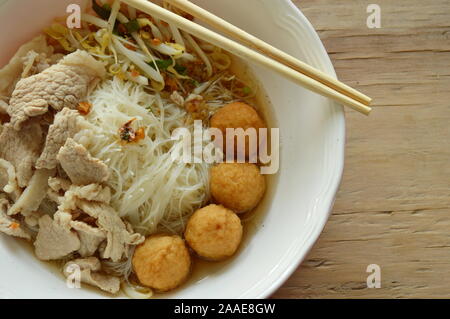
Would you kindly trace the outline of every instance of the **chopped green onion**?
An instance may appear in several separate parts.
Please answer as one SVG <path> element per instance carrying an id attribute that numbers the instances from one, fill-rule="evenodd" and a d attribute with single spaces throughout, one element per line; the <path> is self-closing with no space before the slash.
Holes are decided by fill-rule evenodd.
<path id="1" fill-rule="evenodd" d="M 102 6 L 99 5 L 96 0 L 92 0 L 92 7 L 98 16 L 106 20 L 108 20 L 110 16 L 111 12 L 111 10 L 110 6 L 106 4 Z"/>
<path id="2" fill-rule="evenodd" d="M 171 59 L 167 59 L 169 60 L 155 60 L 155 62 L 152 62 L 148 63 L 149 65 L 155 69 L 157 68 L 160 70 L 167 70 L 167 68 L 171 66 L 173 62 Z"/>
<path id="3" fill-rule="evenodd" d="M 127 29 L 129 33 L 131 33 L 136 32 L 140 30 L 140 26 L 137 20 L 135 19 L 134 19 L 125 24 L 125 26 Z"/>
<path id="4" fill-rule="evenodd" d="M 250 95 L 251 91 L 252 90 L 248 87 L 244 87 L 242 90 L 242 92 L 246 95 Z"/>
<path id="5" fill-rule="evenodd" d="M 122 24 L 118 21 L 115 22 L 112 33 L 119 36 L 127 33 L 132 33 L 138 31 L 140 28 L 138 21 L 135 19 L 136 20 L 132 20 L 125 24 Z M 99 17 L 105 20 L 109 20 L 109 18 L 111 14 L 112 9 L 110 5 L 106 3 L 102 6 L 100 6 L 97 2 L 97 0 L 92 0 L 92 7 L 93 9 Z"/>
<path id="6" fill-rule="evenodd" d="M 155 60 L 155 62 L 152 62 L 148 63 L 149 65 L 155 69 L 156 69 L 156 66 L 161 71 L 166 71 L 170 67 L 173 65 L 173 60 L 169 59 L 165 60 Z M 177 64 L 174 67 L 175 71 L 180 75 L 184 76 L 187 72 L 187 68 L 181 65 Z"/>
<path id="7" fill-rule="evenodd" d="M 186 75 L 187 71 L 187 68 L 178 64 L 176 64 L 174 68 L 180 75 Z"/>

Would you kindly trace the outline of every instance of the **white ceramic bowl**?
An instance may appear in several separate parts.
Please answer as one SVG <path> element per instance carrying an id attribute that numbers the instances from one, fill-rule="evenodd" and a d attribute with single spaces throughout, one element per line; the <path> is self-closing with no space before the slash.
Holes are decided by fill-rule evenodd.
<path id="1" fill-rule="evenodd" d="M 273 105 L 275 116 L 275 123 L 279 123 L 281 138 L 281 159 L 280 172 L 275 179 L 275 184 L 264 205 L 267 211 L 263 213 L 252 234 L 236 257 L 225 265 L 215 267 L 167 297 L 174 298 L 264 298 L 270 296 L 297 268 L 317 239 L 327 221 L 340 180 L 343 167 L 345 125 L 343 109 L 326 99 L 303 89 L 269 71 L 256 67 L 251 67 L 265 88 Z M 268 42 L 330 74 L 335 75 L 332 65 L 322 44 L 312 26 L 297 8 L 288 0 L 195 0 L 198 4 Z M 59 272 L 36 259 L 22 242 L 0 235 L 0 298 L 94 298 L 103 296 L 93 289 L 68 289 Z M 54 17 L 64 15 L 67 4 L 81 2 L 74 0 L 0 0 L 0 29 L 4 33 L 0 39 L 0 65 L 6 63 L 21 43 L 28 40 L 51 22 Z"/>

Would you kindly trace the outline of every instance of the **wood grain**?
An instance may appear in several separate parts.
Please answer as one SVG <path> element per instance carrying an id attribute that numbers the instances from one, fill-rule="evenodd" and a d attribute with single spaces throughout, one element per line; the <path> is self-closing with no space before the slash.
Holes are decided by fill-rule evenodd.
<path id="1" fill-rule="evenodd" d="M 332 215 L 323 233 L 304 263 L 273 297 L 278 298 L 450 298 L 450 158 L 450 1 L 392 0 L 351 1 L 333 0 L 295 0 L 296 4 L 316 28 L 332 60 L 340 79 L 373 98 L 374 111 L 368 119 L 353 111 L 347 111 L 347 139 L 345 172 Z M 372 3 L 380 5 L 382 13 L 381 29 L 368 29 L 366 7 Z M 366 284 L 368 264 L 378 264 L 381 268 L 381 289 L 369 289 Z"/>

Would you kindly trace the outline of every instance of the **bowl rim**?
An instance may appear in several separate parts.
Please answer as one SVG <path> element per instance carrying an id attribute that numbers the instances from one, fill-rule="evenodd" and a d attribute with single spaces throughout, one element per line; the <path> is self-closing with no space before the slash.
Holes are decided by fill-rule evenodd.
<path id="1" fill-rule="evenodd" d="M 336 167 L 334 174 L 331 180 L 330 190 L 326 193 L 321 201 L 326 210 L 326 214 L 322 214 L 317 220 L 316 224 L 310 236 L 311 240 L 305 243 L 307 249 L 297 249 L 291 258 L 291 262 L 286 264 L 278 273 L 278 277 L 267 284 L 266 288 L 262 288 L 262 292 L 256 297 L 260 299 L 270 298 L 293 274 L 299 267 L 314 246 L 322 232 L 331 214 L 335 200 L 342 178 L 344 169 L 345 149 L 346 132 L 345 115 L 343 107 L 333 102 L 331 102 L 335 108 L 333 115 L 339 123 L 337 127 L 340 131 L 338 133 L 341 138 L 335 141 L 337 145 L 336 149 L 337 153 L 333 154 Z M 332 76 L 336 77 L 336 73 L 331 60 L 319 36 L 311 23 L 296 5 L 290 0 L 282 0 L 280 5 L 284 4 L 294 18 L 300 20 L 307 30 L 318 50 L 321 56 L 319 57 L 322 61 L 325 67 L 324 71 Z"/>

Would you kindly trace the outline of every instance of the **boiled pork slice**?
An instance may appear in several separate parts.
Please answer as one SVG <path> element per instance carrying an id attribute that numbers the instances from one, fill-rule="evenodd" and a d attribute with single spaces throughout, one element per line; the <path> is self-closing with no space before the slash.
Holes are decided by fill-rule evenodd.
<path id="1" fill-rule="evenodd" d="M 14 202 L 21 196 L 22 190 L 17 183 L 15 169 L 13 165 L 9 162 L 3 159 L 0 159 L 0 192 L 2 191 L 6 193 Z"/>
<path id="2" fill-rule="evenodd" d="M 40 35 L 29 42 L 21 46 L 14 56 L 7 65 L 0 70 L 0 100 L 4 97 L 10 97 L 17 83 L 20 79 L 24 69 L 24 58 L 28 55 L 30 51 L 36 52 L 38 54 L 44 54 L 47 56 L 53 55 L 53 48 L 47 45 L 46 37 L 44 35 Z"/>
<path id="3" fill-rule="evenodd" d="M 118 213 L 110 206 L 105 204 L 85 201 L 80 201 L 76 204 L 83 212 L 96 219 L 99 228 L 106 232 L 107 236 L 107 243 L 105 248 L 101 253 L 101 257 L 105 259 L 110 259 L 114 262 L 117 262 L 128 256 L 129 248 L 130 245 L 138 245 L 146 239 L 143 236 L 137 233 L 130 233 L 127 229 L 126 225 L 118 215 Z"/>
<path id="4" fill-rule="evenodd" d="M 109 204 L 111 200 L 111 191 L 109 187 L 103 186 L 99 184 L 89 184 L 91 185 L 81 186 L 71 185 L 65 193 L 63 198 L 61 202 L 60 209 L 64 211 L 72 211 L 78 208 L 77 204 L 79 200 L 83 200 L 102 203 Z"/>
<path id="5" fill-rule="evenodd" d="M 80 281 L 87 284 L 97 287 L 105 291 L 113 294 L 117 293 L 120 289 L 120 278 L 104 274 L 101 273 L 102 268 L 99 260 L 93 256 L 89 258 L 81 259 L 77 259 L 67 262 L 63 268 L 64 274 L 67 278 L 75 275 L 74 279 L 76 279 L 76 274 L 79 270 L 80 277 Z"/>
<path id="6" fill-rule="evenodd" d="M 99 160 L 91 156 L 84 146 L 75 142 L 73 139 L 69 138 L 59 152 L 57 158 L 62 167 L 69 177 L 72 182 L 77 185 L 100 184 L 108 180 L 109 176 L 109 170 L 106 164 Z"/>
<path id="7" fill-rule="evenodd" d="M 20 222 L 8 216 L 7 212 L 9 208 L 9 201 L 4 197 L 0 193 L 0 232 L 12 236 L 29 240 L 31 240 L 30 234 L 25 230 L 23 228 Z"/>
<path id="8" fill-rule="evenodd" d="M 41 152 L 44 140 L 44 133 L 39 123 L 35 121 L 30 122 L 19 131 L 14 130 L 14 129 L 10 123 L 4 125 L 0 137 L 0 158 L 1 158 L 9 162 L 14 166 L 19 187 L 23 188 L 27 186 L 33 174 L 34 165 L 39 157 Z"/>
<path id="9" fill-rule="evenodd" d="M 78 111 L 67 108 L 64 108 L 61 112 L 57 113 L 52 124 L 49 128 L 44 148 L 36 164 L 36 168 L 40 169 L 44 168 L 48 169 L 52 169 L 56 167 L 58 163 L 56 158 L 59 151 L 64 145 L 67 139 L 75 136 L 75 134 L 88 127 L 87 121 L 80 115 Z"/>
<path id="10" fill-rule="evenodd" d="M 41 260 L 59 260 L 80 249 L 81 245 L 79 238 L 76 232 L 72 231 L 70 228 L 70 220 L 60 221 L 62 220 L 53 220 L 49 215 L 44 215 L 39 220 L 39 231 L 35 242 L 34 243 L 36 256 Z"/>
<path id="11" fill-rule="evenodd" d="M 81 247 L 78 251 L 81 257 L 86 257 L 93 256 L 103 241 L 106 240 L 106 232 L 98 228 L 89 225 L 83 222 L 77 221 L 72 221 L 70 224 L 73 229 L 77 232 L 81 243 Z"/>
<path id="12" fill-rule="evenodd" d="M 38 210 L 39 207 L 44 198 L 47 196 L 48 183 L 49 177 L 55 174 L 55 170 L 49 170 L 43 169 L 35 171 L 35 172 L 28 185 L 9 211 L 7 215 L 13 215 L 20 214 L 24 216 L 27 216 Z"/>
<path id="13" fill-rule="evenodd" d="M 105 76 L 106 72 L 104 65 L 100 62 L 96 60 L 85 51 L 79 50 L 66 56 L 58 63 L 46 69 L 41 73 L 25 78 L 21 79 L 16 85 L 9 102 L 8 114 L 10 115 L 12 125 L 15 130 L 20 130 L 25 122 L 31 117 L 39 116 L 48 112 L 50 107 L 59 112 L 65 107 L 72 109 L 76 109 L 81 101 L 86 98 L 89 93 L 101 79 Z"/>

